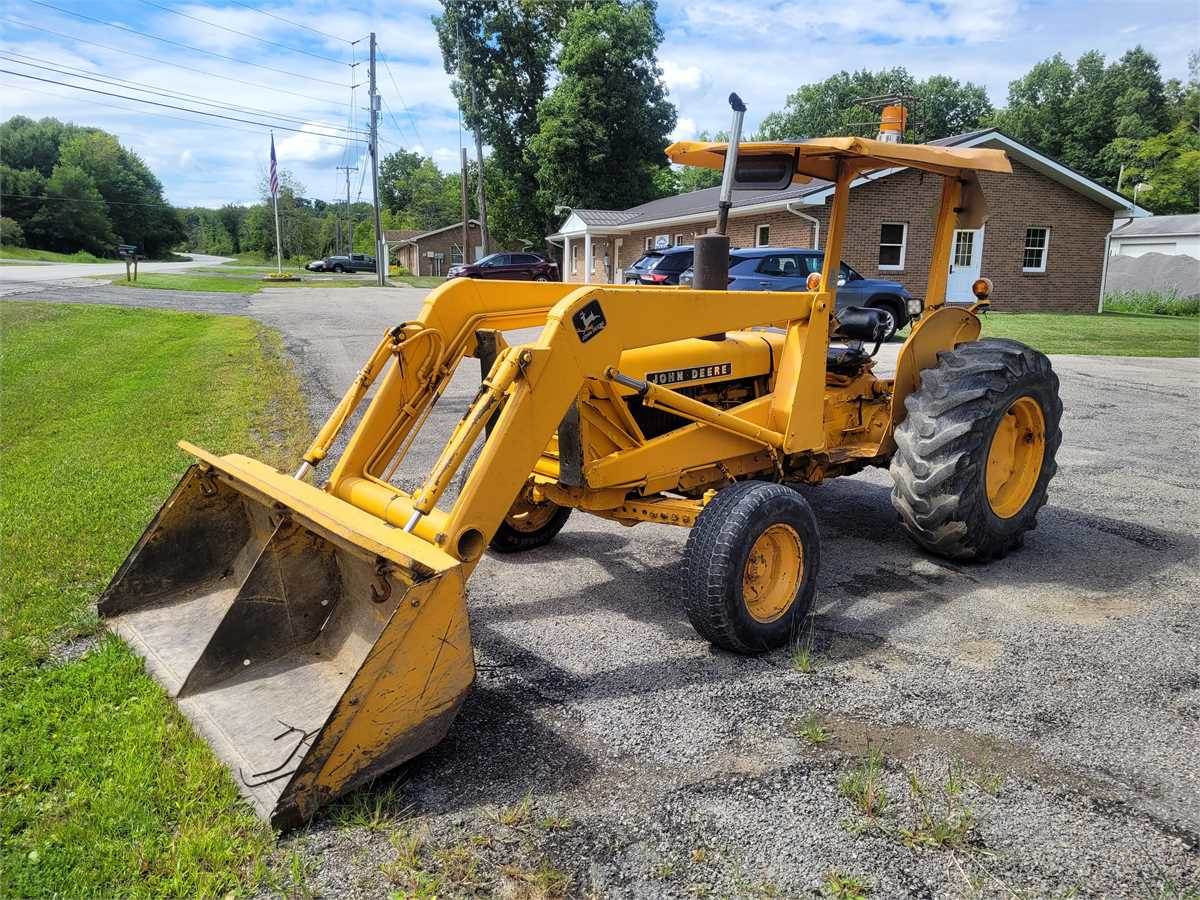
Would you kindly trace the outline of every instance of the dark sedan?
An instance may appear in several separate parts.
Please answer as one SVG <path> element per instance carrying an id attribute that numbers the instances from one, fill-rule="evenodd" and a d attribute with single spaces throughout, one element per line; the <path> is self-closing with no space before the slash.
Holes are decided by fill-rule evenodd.
<path id="1" fill-rule="evenodd" d="M 557 264 L 537 254 L 528 252 L 498 252 L 489 255 L 473 263 L 451 266 L 447 273 L 448 277 L 464 277 L 503 280 L 528 280 L 544 282 L 559 280 Z"/>
<path id="2" fill-rule="evenodd" d="M 646 251 L 642 256 L 623 272 L 623 281 L 627 284 L 641 284 L 650 285 L 679 284 L 679 276 L 693 265 L 693 246 L 687 245 Z"/>
<path id="3" fill-rule="evenodd" d="M 824 252 L 807 248 L 756 247 L 730 251 L 728 289 L 744 291 L 804 291 L 809 274 L 821 271 Z M 922 301 L 913 297 L 902 284 L 889 280 L 864 277 L 842 261 L 837 286 L 837 309 L 843 309 L 849 306 L 864 306 L 883 310 L 890 319 L 887 330 L 887 339 L 922 312 Z M 693 273 L 690 269 L 682 274 L 680 283 L 686 286 L 692 285 Z"/>

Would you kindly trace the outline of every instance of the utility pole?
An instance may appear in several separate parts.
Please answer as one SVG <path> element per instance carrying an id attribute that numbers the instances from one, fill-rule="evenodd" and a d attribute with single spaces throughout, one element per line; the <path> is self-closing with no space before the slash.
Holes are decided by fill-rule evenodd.
<path id="1" fill-rule="evenodd" d="M 473 128 L 477 162 L 479 167 L 477 181 L 477 204 L 480 224 L 482 252 L 486 257 L 490 252 L 490 244 L 485 195 L 483 144 L 478 121 L 478 107 L 476 99 L 476 90 L 473 78 L 469 78 L 471 98 L 472 116 L 475 121 Z"/>
<path id="2" fill-rule="evenodd" d="M 461 149 L 461 190 L 462 222 L 462 264 L 469 262 L 468 252 L 469 242 L 469 219 L 467 153 L 465 147 Z"/>
<path id="3" fill-rule="evenodd" d="M 387 251 L 383 236 L 379 200 L 378 175 L 378 118 L 381 105 L 376 83 L 376 33 L 371 31 L 369 42 L 370 51 L 369 61 L 370 153 L 375 228 L 377 281 L 380 286 L 385 285 Z"/>
<path id="4" fill-rule="evenodd" d="M 345 216 L 349 235 L 347 255 L 353 251 L 353 228 L 351 220 L 350 181 L 350 173 L 358 171 L 357 167 L 337 166 L 337 170 L 346 172 L 346 195 Z M 341 253 L 340 230 L 337 250 L 339 254 Z"/>

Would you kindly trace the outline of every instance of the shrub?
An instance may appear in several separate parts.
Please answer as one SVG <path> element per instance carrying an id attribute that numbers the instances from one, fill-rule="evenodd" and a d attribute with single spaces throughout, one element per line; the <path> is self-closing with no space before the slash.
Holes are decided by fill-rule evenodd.
<path id="1" fill-rule="evenodd" d="M 21 247 L 25 246 L 25 239 L 23 230 L 18 222 L 11 218 L 7 217 L 0 217 L 0 244 L 17 247 Z"/>
<path id="2" fill-rule="evenodd" d="M 1170 294 L 1156 292 L 1126 291 L 1105 296 L 1104 311 L 1190 317 L 1200 316 L 1200 298 L 1188 298 Z"/>
<path id="3" fill-rule="evenodd" d="M 393 265 L 389 267 L 389 275 L 395 277 L 404 277 L 409 276 L 413 273 L 405 266 L 401 265 Z"/>

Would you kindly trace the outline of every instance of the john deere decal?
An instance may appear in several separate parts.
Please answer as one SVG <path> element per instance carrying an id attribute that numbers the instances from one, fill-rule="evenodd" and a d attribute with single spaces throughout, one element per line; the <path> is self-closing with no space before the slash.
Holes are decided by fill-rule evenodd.
<path id="1" fill-rule="evenodd" d="M 648 382 L 663 385 L 699 380 L 730 375 L 732 367 L 731 361 L 717 364 L 685 368 L 649 373 L 645 376 Z"/>

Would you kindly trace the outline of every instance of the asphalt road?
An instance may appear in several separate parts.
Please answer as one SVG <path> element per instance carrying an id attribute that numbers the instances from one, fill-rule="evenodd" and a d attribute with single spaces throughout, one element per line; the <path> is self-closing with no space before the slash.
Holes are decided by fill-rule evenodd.
<path id="1" fill-rule="evenodd" d="M 32 263 L 28 265 L 0 265 L 0 296 L 13 293 L 26 292 L 32 288 L 59 284 L 93 276 L 120 275 L 123 279 L 126 269 L 123 261 L 108 263 Z M 180 272 L 190 268 L 217 265 L 230 260 L 225 257 L 191 254 L 191 262 L 157 262 L 143 261 L 138 263 L 138 272 L 155 273 Z"/>
<path id="2" fill-rule="evenodd" d="M 472 856 L 477 886 L 501 892 L 545 862 L 571 876 L 574 891 L 621 896 L 802 895 L 819 888 L 831 870 L 863 876 L 877 896 L 1038 895 L 1159 896 L 1161 886 L 1200 889 L 1200 572 L 1200 466 L 1196 452 L 1200 360 L 1054 357 L 1065 406 L 1064 439 L 1049 503 L 1022 550 L 990 566 L 951 565 L 920 552 L 901 533 L 888 500 L 890 476 L 877 470 L 803 490 L 819 517 L 824 553 L 812 637 L 815 672 L 798 672 L 783 652 L 756 660 L 714 651 L 691 631 L 676 592 L 685 530 L 648 525 L 630 529 L 576 513 L 553 545 L 518 557 L 485 557 L 469 584 L 479 671 L 477 685 L 445 743 L 364 794 L 367 805 L 393 791 L 396 816 L 379 829 L 347 826 L 328 816 L 283 844 L 311 861 L 311 885 L 330 896 L 384 896 L 410 876 L 395 865 L 399 835 L 420 836 L 428 871 L 443 871 L 455 852 Z M 192 295 L 112 288 L 45 290 L 33 297 L 249 314 L 282 330 L 309 395 L 314 421 L 329 411 L 386 327 L 415 316 L 425 292 L 414 290 L 267 290 L 255 295 Z M 868 748 L 882 749 L 889 806 L 877 824 L 861 819 L 838 789 Z M 468 360 L 441 404 L 433 427 L 444 435 L 478 385 L 477 364 Z M 971 814 L 956 850 L 920 844 L 921 822 L 962 823 Z M 401 475 L 419 479 L 441 444 L 420 444 Z M 795 735 L 796 723 L 812 713 L 830 736 L 817 746 Z M 529 796 L 534 813 L 523 822 L 494 812 Z"/>

